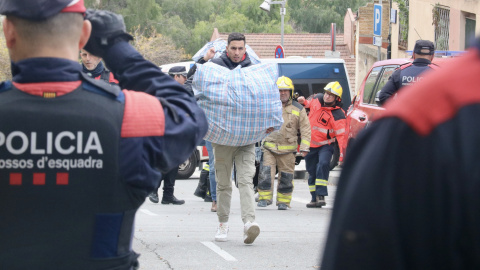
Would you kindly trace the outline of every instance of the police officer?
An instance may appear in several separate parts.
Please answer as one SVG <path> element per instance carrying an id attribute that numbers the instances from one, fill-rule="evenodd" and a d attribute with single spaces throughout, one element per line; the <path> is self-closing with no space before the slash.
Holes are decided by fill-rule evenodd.
<path id="1" fill-rule="evenodd" d="M 185 200 L 177 199 L 174 195 L 174 191 L 175 181 L 178 174 L 178 168 L 173 168 L 173 169 L 163 174 L 161 180 L 159 184 L 153 192 L 149 194 L 149 200 L 154 203 L 159 203 L 158 190 L 163 180 L 163 194 L 161 202 L 163 204 L 168 204 L 181 205 L 185 203 Z M 186 82 L 186 70 L 184 66 L 173 66 L 167 73 L 176 81 L 182 85 Z"/>
<path id="2" fill-rule="evenodd" d="M 431 63 L 434 57 L 435 48 L 433 42 L 426 40 L 417 40 L 414 47 L 413 56 L 414 61 L 410 63 L 401 66 L 394 72 L 378 94 L 379 102 L 383 105 L 390 97 L 395 95 L 398 90 L 403 87 L 417 82 L 423 79 L 424 74 L 423 73 L 431 69 L 437 69 L 438 66 Z"/>
<path id="3" fill-rule="evenodd" d="M 341 98 L 343 90 L 338 81 L 328 83 L 324 89 L 324 93 L 315 95 L 312 100 L 305 100 L 304 96 L 297 99 L 299 103 L 304 105 L 306 108 L 310 108 L 309 119 L 312 131 L 310 151 L 305 158 L 306 168 L 309 175 L 308 182 L 310 191 L 312 198 L 311 202 L 306 205 L 309 208 L 320 208 L 326 205 L 325 198 L 328 194 L 327 187 L 330 169 L 330 161 L 334 150 L 332 144 L 336 139 L 340 148 L 344 144 L 345 126 L 346 119 L 345 114 L 342 108 Z"/>
<path id="4" fill-rule="evenodd" d="M 137 254 L 131 250 L 135 212 L 158 183 L 160 175 L 155 166 L 164 172 L 176 167 L 188 157 L 207 131 L 206 118 L 192 96 L 154 64 L 147 61 L 127 42 L 132 38 L 126 32 L 122 17 L 106 11 L 86 11 L 83 0 L 52 0 L 48 1 L 2 0 L 0 4 L 0 14 L 6 15 L 3 26 L 6 43 L 12 62 L 13 80 L 0 84 L 0 269 L 132 269 L 138 265 Z M 78 60 L 78 50 L 84 46 L 87 51 L 101 57 L 119 81 L 121 88 L 135 90 L 130 91 L 95 80 L 84 74 Z"/>
<path id="5" fill-rule="evenodd" d="M 184 85 L 187 79 L 187 74 L 185 66 L 175 66 L 169 69 L 168 73 L 171 77 L 182 85 Z"/>
<path id="6" fill-rule="evenodd" d="M 282 75 L 276 82 L 280 92 L 280 98 L 282 102 L 283 111 L 282 115 L 284 122 L 280 130 L 271 133 L 268 137 L 263 140 L 263 161 L 260 166 L 259 180 L 258 185 L 259 200 L 257 206 L 261 207 L 265 207 L 272 202 L 273 194 L 273 182 L 275 178 L 276 168 L 278 168 L 278 179 L 276 202 L 279 210 L 287 210 L 291 202 L 293 190 L 293 181 L 296 155 L 298 144 L 298 131 L 300 131 L 301 138 L 300 145 L 300 152 L 304 158 L 308 153 L 310 145 L 310 125 L 306 111 L 302 105 L 297 102 L 292 100 L 294 88 L 292 80 Z"/>
<path id="7" fill-rule="evenodd" d="M 478 122 L 480 115 L 480 38 L 463 56 L 450 60 L 448 65 L 426 77 L 420 82 L 404 90 L 395 102 L 387 103 L 385 113 L 367 129 L 358 136 L 347 157 L 339 181 L 327 241 L 324 250 L 321 269 L 332 270 L 368 269 L 372 270 L 389 269 L 479 269 L 480 231 L 480 170 L 479 166 L 480 126 Z"/>

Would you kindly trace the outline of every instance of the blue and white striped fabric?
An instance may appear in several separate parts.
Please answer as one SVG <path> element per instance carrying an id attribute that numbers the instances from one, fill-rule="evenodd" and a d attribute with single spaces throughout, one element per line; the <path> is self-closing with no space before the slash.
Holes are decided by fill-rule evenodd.
<path id="1" fill-rule="evenodd" d="M 212 58 L 217 58 L 221 56 L 226 49 L 227 43 L 225 40 L 221 39 L 216 39 L 215 41 L 206 43 L 192 58 L 197 63 L 199 59 L 205 55 L 208 50 L 212 47 L 214 47 L 216 52 L 214 57 Z M 246 51 L 251 60 L 252 64 L 257 64 L 261 62 L 259 57 L 256 54 L 252 48 L 247 44 L 246 45 Z"/>
<path id="2" fill-rule="evenodd" d="M 268 63 L 258 64 L 243 68 L 238 67 L 233 70 L 209 62 L 202 65 L 197 65 L 197 70 L 194 77 L 192 86 L 197 93 L 199 106 L 205 111 L 209 124 L 209 129 L 204 139 L 218 144 L 232 146 L 241 146 L 259 142 L 267 136 L 266 130 L 271 127 L 278 131 L 283 124 L 282 107 L 276 82 L 278 75 L 278 64 Z"/>

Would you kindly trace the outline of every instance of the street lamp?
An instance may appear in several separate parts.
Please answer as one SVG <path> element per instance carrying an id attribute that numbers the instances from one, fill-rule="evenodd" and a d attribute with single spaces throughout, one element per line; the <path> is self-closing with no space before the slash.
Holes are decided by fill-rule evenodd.
<path id="1" fill-rule="evenodd" d="M 273 4 L 280 4 L 282 5 L 280 10 L 281 20 L 281 45 L 283 48 L 284 42 L 284 15 L 286 14 L 286 10 L 285 6 L 287 2 L 287 0 L 281 1 L 277 1 L 265 0 L 260 6 L 261 9 L 267 12 L 271 11 L 270 10 L 270 5 Z"/>

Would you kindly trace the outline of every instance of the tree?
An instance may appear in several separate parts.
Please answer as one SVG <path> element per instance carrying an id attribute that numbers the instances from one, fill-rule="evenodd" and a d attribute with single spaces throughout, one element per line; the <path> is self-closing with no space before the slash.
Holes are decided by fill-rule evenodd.
<path id="1" fill-rule="evenodd" d="M 126 8 L 122 9 L 120 13 L 123 15 L 127 29 L 128 31 L 132 31 L 138 27 L 146 34 L 152 34 L 148 31 L 155 29 L 158 31 L 157 27 L 157 22 L 163 20 L 162 10 L 158 4 L 153 0 L 126 0 L 127 2 Z"/>
<path id="2" fill-rule="evenodd" d="M 147 30 L 138 27 L 133 30 L 134 41 L 133 45 L 139 53 L 141 53 L 144 57 L 146 59 L 158 66 L 169 63 L 178 62 L 182 60 L 187 59 L 182 50 L 177 50 L 173 41 L 168 37 L 162 35 L 156 32 L 155 28 Z"/>
<path id="3" fill-rule="evenodd" d="M 3 31 L 1 31 L 0 38 L 0 81 L 10 80 L 12 78 L 11 69 L 11 62 L 8 50 L 6 44 L 4 35 Z M 1 20 L 2 22 L 3 20 L 0 15 L 0 26 L 2 26 Z"/>
<path id="4" fill-rule="evenodd" d="M 291 19 L 304 31 L 312 33 L 326 33 L 330 32 L 331 23 L 336 23 L 337 27 L 337 31 L 343 31 L 343 19 L 348 8 L 355 10 L 366 4 L 367 0 L 289 0 L 288 4 L 292 14 Z"/>

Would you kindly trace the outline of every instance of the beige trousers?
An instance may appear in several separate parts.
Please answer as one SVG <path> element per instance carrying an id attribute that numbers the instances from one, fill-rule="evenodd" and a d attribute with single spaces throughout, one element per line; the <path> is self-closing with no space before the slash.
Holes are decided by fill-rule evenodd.
<path id="1" fill-rule="evenodd" d="M 217 188 L 217 216 L 220 223 L 228 222 L 229 218 L 232 194 L 232 172 L 233 162 L 235 162 L 238 187 L 240 194 L 241 213 L 242 221 L 245 223 L 249 221 L 251 222 L 255 221 L 255 202 L 253 186 L 253 178 L 255 174 L 255 148 L 254 144 L 242 146 L 228 146 L 212 143 L 215 159 L 215 168 Z"/>

